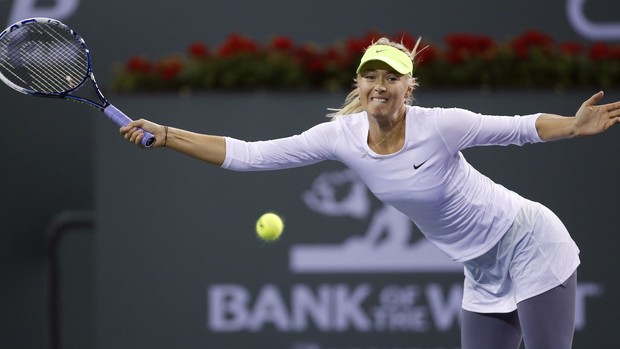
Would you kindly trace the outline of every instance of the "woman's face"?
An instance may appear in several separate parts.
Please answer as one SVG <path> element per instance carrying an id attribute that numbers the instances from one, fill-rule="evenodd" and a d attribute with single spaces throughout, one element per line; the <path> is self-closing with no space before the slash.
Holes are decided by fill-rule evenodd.
<path id="1" fill-rule="evenodd" d="M 405 100 L 413 90 L 409 82 L 410 77 L 407 75 L 403 75 L 395 71 L 387 64 L 381 61 L 370 61 L 363 66 L 357 78 L 357 87 L 359 90 L 360 100 L 363 107 L 366 112 L 373 117 L 390 118 L 396 118 L 401 115 L 405 106 Z"/>

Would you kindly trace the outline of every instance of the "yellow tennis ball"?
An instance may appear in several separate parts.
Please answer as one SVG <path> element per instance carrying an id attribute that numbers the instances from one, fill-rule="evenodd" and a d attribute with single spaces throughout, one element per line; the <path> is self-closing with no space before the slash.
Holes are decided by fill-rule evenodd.
<path id="1" fill-rule="evenodd" d="M 270 212 L 264 214 L 260 217 L 256 223 L 256 233 L 262 240 L 267 241 L 274 241 L 278 239 L 282 233 L 284 226 L 282 219 L 275 213 Z"/>

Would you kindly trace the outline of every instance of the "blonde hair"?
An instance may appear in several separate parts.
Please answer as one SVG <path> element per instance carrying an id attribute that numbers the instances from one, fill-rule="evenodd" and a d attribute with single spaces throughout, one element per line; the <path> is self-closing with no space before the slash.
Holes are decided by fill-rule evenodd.
<path id="1" fill-rule="evenodd" d="M 359 97 L 359 91 L 357 87 L 357 77 L 355 77 L 353 85 L 354 89 L 348 94 L 341 108 L 329 108 L 327 109 L 332 112 L 326 115 L 333 120 L 340 116 L 361 112 L 363 109 Z M 370 45 L 388 45 L 398 49 L 406 53 L 415 65 L 415 60 L 417 53 L 419 53 L 418 49 L 421 39 L 418 39 L 414 47 L 411 51 L 403 44 L 392 41 L 385 37 L 382 37 Z M 409 83 L 413 90 L 418 86 L 417 79 L 410 75 L 409 78 Z M 404 102 L 410 106 L 413 102 L 413 96 L 411 93 Z"/>

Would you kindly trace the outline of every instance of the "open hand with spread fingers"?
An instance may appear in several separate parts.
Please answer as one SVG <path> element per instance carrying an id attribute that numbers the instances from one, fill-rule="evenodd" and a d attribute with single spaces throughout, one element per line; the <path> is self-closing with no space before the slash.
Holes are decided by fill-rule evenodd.
<path id="1" fill-rule="evenodd" d="M 595 135 L 601 133 L 620 122 L 620 100 L 613 103 L 598 105 L 597 104 L 604 97 L 604 91 L 599 91 L 583 103 L 575 115 L 575 135 L 580 136 L 586 136 Z"/>

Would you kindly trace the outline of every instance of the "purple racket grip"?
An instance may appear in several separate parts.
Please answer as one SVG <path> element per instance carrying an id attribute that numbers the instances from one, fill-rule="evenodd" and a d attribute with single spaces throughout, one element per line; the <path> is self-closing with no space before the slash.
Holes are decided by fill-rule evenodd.
<path id="1" fill-rule="evenodd" d="M 126 115 L 114 106 L 110 104 L 103 110 L 106 116 L 116 123 L 116 124 L 120 126 L 124 126 L 133 121 Z M 144 130 L 144 136 L 141 141 L 142 145 L 147 148 L 152 146 L 155 142 L 155 137 L 150 133 Z"/>

